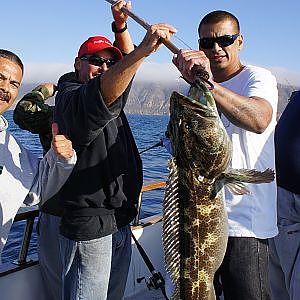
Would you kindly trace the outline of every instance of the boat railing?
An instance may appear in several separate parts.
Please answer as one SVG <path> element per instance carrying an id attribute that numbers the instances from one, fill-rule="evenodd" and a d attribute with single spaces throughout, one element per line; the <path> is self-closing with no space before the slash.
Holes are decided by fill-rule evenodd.
<path id="1" fill-rule="evenodd" d="M 34 224 L 35 218 L 38 217 L 39 212 L 38 207 L 30 210 L 21 212 L 17 214 L 14 220 L 14 223 L 26 220 L 25 229 L 24 227 L 22 242 L 18 257 L 18 259 L 12 262 L 6 263 L 0 265 L 0 277 L 10 274 L 10 273 L 19 271 L 26 268 L 34 265 L 38 263 L 38 259 L 28 259 L 28 252 L 31 238 Z"/>
<path id="2" fill-rule="evenodd" d="M 137 206 L 138 213 L 134 220 L 133 221 L 133 226 L 138 226 L 140 221 L 140 217 L 142 202 L 143 193 L 149 191 L 153 190 L 158 189 L 164 188 L 166 186 L 166 182 L 164 181 L 158 181 L 156 182 L 155 182 L 143 185 L 139 198 Z"/>
<path id="3" fill-rule="evenodd" d="M 22 244 L 18 255 L 18 259 L 12 262 L 5 263 L 0 265 L 0 277 L 7 275 L 38 264 L 38 259 L 37 254 L 33 257 L 28 258 L 28 254 L 30 242 L 32 235 L 34 223 L 39 214 L 38 208 L 30 208 L 25 211 L 21 211 L 15 216 L 14 223 L 22 221 L 26 221 L 25 227 L 23 233 Z M 138 203 L 137 207 L 138 209 L 138 213 L 132 224 L 134 226 L 140 226 L 140 214 L 141 210 L 143 193 L 157 189 L 165 188 L 166 182 L 164 181 L 159 181 L 157 182 L 150 183 L 143 186 L 140 194 Z M 155 222 L 160 221 L 156 219 Z"/>

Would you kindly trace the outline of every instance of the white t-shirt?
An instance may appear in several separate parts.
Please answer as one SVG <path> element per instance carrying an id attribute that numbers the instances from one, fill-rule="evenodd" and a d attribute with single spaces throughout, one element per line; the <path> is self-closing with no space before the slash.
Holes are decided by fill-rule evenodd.
<path id="1" fill-rule="evenodd" d="M 220 84 L 224 87 L 243 96 L 257 96 L 269 101 L 273 109 L 272 120 L 267 128 L 262 134 L 258 134 L 245 130 L 234 125 L 222 114 L 221 119 L 232 142 L 233 148 L 231 167 L 238 169 L 242 168 L 255 169 L 262 171 L 268 168 L 275 170 L 274 133 L 276 122 L 278 95 L 277 85 L 275 77 L 267 70 L 260 67 L 252 66 L 248 65 L 238 74 L 233 78 Z M 244 237 L 269 238 L 274 236 L 278 233 L 276 222 L 276 181 L 271 183 L 263 184 L 248 184 L 250 194 L 241 196 L 233 195 L 225 189 L 225 198 L 228 215 L 229 225 L 229 236 Z"/>

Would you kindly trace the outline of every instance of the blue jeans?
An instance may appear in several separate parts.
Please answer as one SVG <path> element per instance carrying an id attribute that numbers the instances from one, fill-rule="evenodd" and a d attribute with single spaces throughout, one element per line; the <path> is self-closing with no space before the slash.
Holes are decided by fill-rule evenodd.
<path id="1" fill-rule="evenodd" d="M 112 235 L 108 235 L 100 238 L 87 241 L 75 241 L 68 239 L 61 235 L 60 236 L 60 250 L 62 259 L 63 269 L 62 279 L 63 283 L 63 288 L 62 292 L 64 300 L 105 300 L 107 297 L 107 293 L 110 275 L 112 251 Z"/>
<path id="2" fill-rule="evenodd" d="M 223 290 L 224 298 L 226 300 L 270 300 L 270 288 L 268 266 L 268 241 L 261 239 L 242 237 L 229 237 L 226 253 L 223 262 L 215 275 L 214 286 L 218 300 Z"/>
<path id="3" fill-rule="evenodd" d="M 44 288 L 47 300 L 62 300 L 62 293 L 61 291 L 62 287 L 61 278 L 62 270 L 62 266 L 60 254 L 59 239 L 59 226 L 61 218 L 56 216 L 41 212 L 39 218 L 37 229 L 38 233 L 38 252 L 40 268 L 43 281 Z"/>
<path id="4" fill-rule="evenodd" d="M 112 257 L 111 272 L 108 291 L 108 300 L 119 300 L 123 299 L 128 275 L 131 258 L 132 249 L 131 242 L 131 232 L 130 227 L 131 226 L 127 225 L 120 228 L 117 232 L 113 234 L 112 241 Z"/>
<path id="5" fill-rule="evenodd" d="M 278 205 L 278 224 L 279 234 L 270 240 L 270 278 L 271 284 L 272 300 L 298 300 L 300 297 L 300 195 L 288 191 L 282 188 L 278 187 L 277 199 Z"/>

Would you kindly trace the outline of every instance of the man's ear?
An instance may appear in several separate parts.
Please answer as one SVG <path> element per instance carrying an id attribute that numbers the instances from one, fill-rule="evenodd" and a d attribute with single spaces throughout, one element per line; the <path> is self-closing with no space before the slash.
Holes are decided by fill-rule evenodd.
<path id="1" fill-rule="evenodd" d="M 78 57 L 75 58 L 74 66 L 75 70 L 79 71 L 81 67 L 81 59 Z"/>
<path id="2" fill-rule="evenodd" d="M 238 38 L 238 45 L 240 51 L 243 47 L 244 41 L 243 35 L 241 33 Z"/>

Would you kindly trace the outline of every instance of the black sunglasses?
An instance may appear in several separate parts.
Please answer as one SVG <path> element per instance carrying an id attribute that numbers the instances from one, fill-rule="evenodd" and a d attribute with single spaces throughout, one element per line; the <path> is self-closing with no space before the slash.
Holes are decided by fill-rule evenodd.
<path id="1" fill-rule="evenodd" d="M 117 62 L 115 60 L 110 58 L 108 59 L 102 58 L 104 57 L 96 56 L 90 56 L 88 57 L 84 56 L 79 59 L 88 61 L 89 64 L 100 67 L 101 67 L 105 62 L 108 68 Z"/>
<path id="2" fill-rule="evenodd" d="M 212 49 L 215 43 L 219 43 L 217 44 L 222 47 L 226 47 L 233 44 L 234 42 L 240 34 L 238 32 L 237 34 L 231 35 L 225 35 L 213 38 L 201 38 L 198 40 L 200 48 L 201 49 Z"/>

